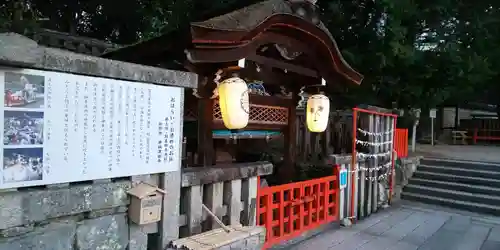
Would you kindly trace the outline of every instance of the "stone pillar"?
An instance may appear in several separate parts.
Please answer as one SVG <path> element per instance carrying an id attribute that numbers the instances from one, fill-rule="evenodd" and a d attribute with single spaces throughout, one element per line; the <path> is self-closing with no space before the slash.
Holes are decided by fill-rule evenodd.
<path id="1" fill-rule="evenodd" d="M 178 163 L 179 165 L 176 171 L 164 173 L 160 175 L 160 187 L 167 192 L 164 196 L 162 218 L 158 225 L 160 238 L 158 242 L 159 244 L 159 249 L 166 249 L 170 242 L 179 238 L 179 216 L 181 197 L 181 178 L 182 180 L 181 165 L 182 163 L 179 159 Z M 182 145 L 183 141 L 183 123 L 184 103 L 184 92 L 181 92 L 180 113 L 180 128 L 179 145 Z M 178 154 L 179 158 L 182 154 L 182 147 L 178 147 Z"/>

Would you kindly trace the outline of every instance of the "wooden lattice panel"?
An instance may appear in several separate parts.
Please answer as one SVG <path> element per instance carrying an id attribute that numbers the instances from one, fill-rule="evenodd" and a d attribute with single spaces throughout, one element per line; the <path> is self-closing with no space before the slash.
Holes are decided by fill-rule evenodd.
<path id="1" fill-rule="evenodd" d="M 263 105 L 255 104 L 250 104 L 249 123 L 258 124 L 267 124 L 284 125 L 288 125 L 288 108 L 284 107 Z M 214 103 L 213 116 L 213 120 L 222 120 L 222 116 L 218 100 Z"/>
<path id="2" fill-rule="evenodd" d="M 333 175 L 315 179 L 276 186 L 266 187 L 258 187 L 257 207 L 256 211 L 257 225 L 266 227 L 266 239 L 263 250 L 284 241 L 292 239 L 308 231 L 319 228 L 322 225 L 338 220 L 339 216 L 339 193 L 338 172 L 336 171 Z M 333 166 L 334 170 L 339 168 L 338 164 L 337 166 Z"/>

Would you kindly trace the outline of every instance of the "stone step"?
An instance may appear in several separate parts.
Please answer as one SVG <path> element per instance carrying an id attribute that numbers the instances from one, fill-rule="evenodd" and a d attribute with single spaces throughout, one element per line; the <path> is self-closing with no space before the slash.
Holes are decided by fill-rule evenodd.
<path id="1" fill-rule="evenodd" d="M 448 159 L 444 159 L 430 158 L 426 157 L 419 162 L 423 165 L 426 165 L 457 168 L 467 169 L 471 169 L 485 171 L 493 171 L 500 172 L 500 164 L 487 162 L 471 161 L 458 160 Z"/>
<path id="2" fill-rule="evenodd" d="M 463 176 L 473 177 L 486 178 L 500 180 L 500 171 L 494 171 L 484 170 L 472 168 L 462 168 L 446 166 L 438 166 L 422 164 L 418 166 L 418 171 L 419 171 L 448 174 L 452 175 Z"/>
<path id="3" fill-rule="evenodd" d="M 500 196 L 473 193 L 461 191 L 431 187 L 419 185 L 410 184 L 405 186 L 403 191 L 408 193 L 425 195 L 430 196 L 460 201 L 471 202 L 482 204 L 486 204 L 491 205 L 500 206 Z"/>
<path id="4" fill-rule="evenodd" d="M 462 184 L 475 185 L 486 185 L 490 187 L 500 188 L 500 180 L 493 179 L 489 178 L 474 177 L 457 175 L 422 171 L 417 168 L 417 170 L 413 177 L 416 178 L 429 180 L 433 180 L 449 182 L 453 182 Z"/>
<path id="5" fill-rule="evenodd" d="M 442 181 L 425 179 L 417 178 L 412 178 L 409 180 L 409 184 L 416 185 L 445 189 L 452 190 L 467 192 L 477 194 L 496 195 L 500 195 L 500 188 L 497 188 L 486 186 L 488 184 L 480 185 L 472 185 L 453 182 Z"/>
<path id="6" fill-rule="evenodd" d="M 410 193 L 406 192 L 402 192 L 401 197 L 406 200 L 414 201 L 428 204 L 432 204 L 437 205 L 449 207 L 457 209 L 465 210 L 477 213 L 483 213 L 495 215 L 500 217 L 500 206 L 497 206 L 457 200 L 437 197 L 428 195 Z"/>

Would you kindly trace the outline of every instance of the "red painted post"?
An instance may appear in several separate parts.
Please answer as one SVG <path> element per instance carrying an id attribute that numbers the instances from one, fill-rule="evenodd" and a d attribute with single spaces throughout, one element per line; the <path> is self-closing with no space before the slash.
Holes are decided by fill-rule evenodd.
<path id="1" fill-rule="evenodd" d="M 256 202 L 255 225 L 261 225 L 259 213 L 261 204 L 260 205 L 261 197 L 261 177 L 259 176 L 257 176 L 257 197 Z M 249 217 L 248 220 L 250 219 Z"/>
<path id="2" fill-rule="evenodd" d="M 477 143 L 477 139 L 478 129 L 476 128 L 474 128 L 473 137 L 473 144 L 476 144 Z"/>
<path id="3" fill-rule="evenodd" d="M 339 216 L 340 212 L 339 214 L 340 205 L 339 207 L 340 201 L 340 165 L 336 164 L 334 165 L 333 166 L 333 175 L 336 176 L 336 180 L 335 185 L 336 185 L 335 190 L 336 195 L 335 210 L 335 214 L 336 218 L 340 219 Z M 318 209 L 319 211 L 319 207 L 318 205 Z M 325 191 L 326 193 L 326 188 Z"/>

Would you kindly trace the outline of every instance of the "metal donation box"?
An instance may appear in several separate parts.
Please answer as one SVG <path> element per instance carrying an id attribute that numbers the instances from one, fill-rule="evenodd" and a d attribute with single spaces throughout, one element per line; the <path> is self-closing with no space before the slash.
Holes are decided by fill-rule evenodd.
<path id="1" fill-rule="evenodd" d="M 141 183 L 127 192 L 131 197 L 129 208 L 129 219 L 135 223 L 140 225 L 152 223 L 157 222 L 161 220 L 162 208 L 164 191 L 157 187 L 149 184 Z"/>

